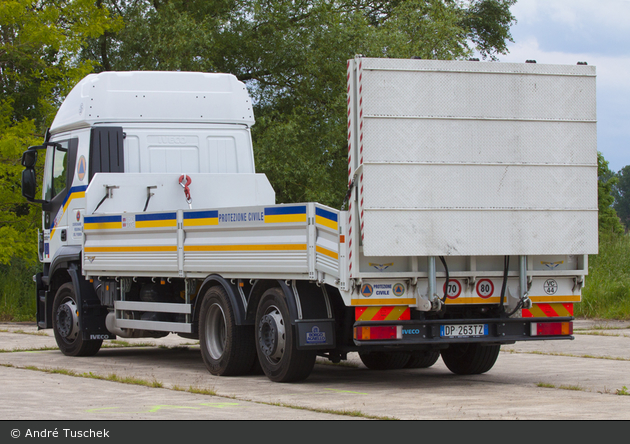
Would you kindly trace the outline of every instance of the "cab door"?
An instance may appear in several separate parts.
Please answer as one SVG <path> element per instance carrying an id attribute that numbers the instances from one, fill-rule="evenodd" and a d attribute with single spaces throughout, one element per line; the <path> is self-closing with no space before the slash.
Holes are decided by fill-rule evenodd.
<path id="1" fill-rule="evenodd" d="M 43 213 L 44 243 L 44 250 L 42 255 L 44 262 L 48 262 L 54 255 L 54 250 L 67 242 L 68 232 L 67 233 L 68 218 L 65 212 L 65 205 L 68 200 L 69 193 L 73 180 L 77 154 L 78 138 L 68 138 L 68 139 L 56 141 L 47 148 L 44 170 L 42 197 L 46 203 L 42 205 Z"/>

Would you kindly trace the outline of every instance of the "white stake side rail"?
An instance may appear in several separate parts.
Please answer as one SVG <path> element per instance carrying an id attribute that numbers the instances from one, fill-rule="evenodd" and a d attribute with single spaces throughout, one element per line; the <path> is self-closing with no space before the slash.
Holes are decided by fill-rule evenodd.
<path id="1" fill-rule="evenodd" d="M 84 217 L 83 273 L 91 277 L 155 277 L 203 279 L 214 272 L 226 278 L 313 280 L 332 284 L 339 283 L 339 267 L 345 256 L 340 243 L 339 211 L 314 203 L 224 208 L 214 209 L 91 215 Z"/>

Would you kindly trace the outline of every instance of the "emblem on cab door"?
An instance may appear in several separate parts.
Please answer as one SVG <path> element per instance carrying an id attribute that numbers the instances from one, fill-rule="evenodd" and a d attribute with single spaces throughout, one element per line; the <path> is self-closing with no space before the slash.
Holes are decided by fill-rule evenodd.
<path id="1" fill-rule="evenodd" d="M 77 165 L 77 176 L 80 181 L 81 181 L 85 178 L 86 170 L 86 160 L 84 156 L 82 154 L 79 159 Z"/>

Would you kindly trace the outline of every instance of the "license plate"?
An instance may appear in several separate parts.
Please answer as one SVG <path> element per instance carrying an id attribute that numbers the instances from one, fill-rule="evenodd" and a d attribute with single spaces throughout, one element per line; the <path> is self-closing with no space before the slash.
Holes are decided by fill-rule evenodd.
<path id="1" fill-rule="evenodd" d="M 462 324 L 458 325 L 440 325 L 440 337 L 458 337 L 462 338 L 471 337 L 488 336 L 488 324 Z"/>

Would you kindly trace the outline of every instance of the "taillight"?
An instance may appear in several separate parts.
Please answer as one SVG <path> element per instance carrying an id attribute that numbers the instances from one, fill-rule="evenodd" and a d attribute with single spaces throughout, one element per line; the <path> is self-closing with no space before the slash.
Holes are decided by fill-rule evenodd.
<path id="1" fill-rule="evenodd" d="M 377 340 L 402 339 L 402 326 L 389 325 L 387 326 L 360 326 L 354 328 L 354 338 L 357 340 Z"/>
<path id="2" fill-rule="evenodd" d="M 548 336 L 571 335 L 573 332 L 573 322 L 545 322 L 543 323 L 539 322 L 537 323 L 531 323 L 531 336 Z"/>

